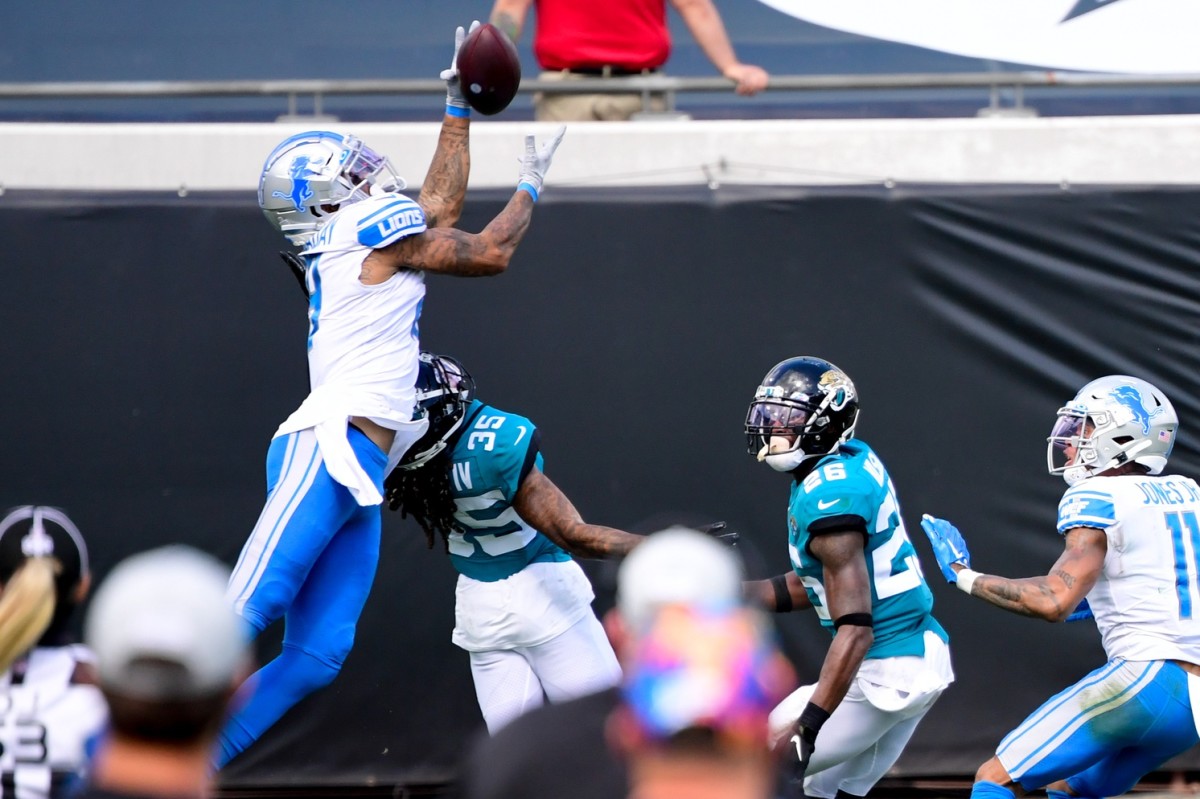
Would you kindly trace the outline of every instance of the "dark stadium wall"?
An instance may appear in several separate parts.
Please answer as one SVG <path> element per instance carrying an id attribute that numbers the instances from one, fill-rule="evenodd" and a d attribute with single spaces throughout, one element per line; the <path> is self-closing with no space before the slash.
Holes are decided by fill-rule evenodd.
<path id="1" fill-rule="evenodd" d="M 1106 373 L 1133 373 L 1154 381 L 1173 399 L 1184 423 L 1174 468 L 1197 475 L 1200 263 L 1200 188 L 910 187 L 896 188 L 769 188 L 549 191 L 508 273 L 490 280 L 431 277 L 421 326 L 424 347 L 462 357 L 489 403 L 530 416 L 541 428 L 546 470 L 590 520 L 647 532 L 671 523 L 724 519 L 741 532 L 752 577 L 784 571 L 787 481 L 746 454 L 741 422 L 757 381 L 775 362 L 794 354 L 821 354 L 849 372 L 863 396 L 859 434 L 879 451 L 898 485 L 902 509 L 951 640 L 958 680 L 926 718 L 896 769 L 899 775 L 968 775 L 1026 713 L 1103 660 L 1094 625 L 1051 626 L 1017 618 L 959 594 L 943 583 L 917 522 L 923 511 L 951 518 L 965 531 L 978 569 L 1015 576 L 1043 574 L 1062 548 L 1053 523 L 1063 483 L 1045 472 L 1045 440 L 1057 409 L 1084 381 Z M 262 505 L 266 446 L 276 427 L 307 393 L 304 298 L 275 254 L 282 242 L 246 195 L 61 195 L 9 192 L 0 197 L 7 300 L 0 322 L 0 361 L 5 365 L 5 445 L 0 464 L 0 501 L 65 506 L 92 543 L 99 577 L 126 554 L 166 542 L 192 542 L 232 564 Z M 442 783 L 453 776 L 459 755 L 481 726 L 465 655 L 450 643 L 455 577 L 442 551 L 427 551 L 417 527 L 387 511 L 380 572 L 344 672 L 330 689 L 307 700 L 222 775 L 224 786 Z M 810 616 L 780 617 L 782 640 L 804 679 L 813 680 L 829 639 Z M 479 230 L 507 197 L 485 192 L 469 197 L 463 228 Z M 611 605 L 612 564 L 588 562 L 602 612 Z M 260 643 L 264 659 L 279 645 L 275 630 Z"/>

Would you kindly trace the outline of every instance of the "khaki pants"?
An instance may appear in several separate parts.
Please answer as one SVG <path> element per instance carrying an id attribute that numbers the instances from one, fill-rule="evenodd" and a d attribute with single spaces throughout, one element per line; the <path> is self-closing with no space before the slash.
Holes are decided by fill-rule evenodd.
<path id="1" fill-rule="evenodd" d="M 572 121 L 627 121 L 636 113 L 644 110 L 661 112 L 666 110 L 666 101 L 661 93 L 650 94 L 648 109 L 643 107 L 643 97 L 641 93 L 626 94 L 608 93 L 590 94 L 568 93 L 539 93 L 534 94 L 535 119 L 539 121 L 567 122 Z M 583 75 L 566 71 L 546 71 L 539 75 L 539 80 L 583 81 L 602 82 L 608 79 L 601 76 Z"/>

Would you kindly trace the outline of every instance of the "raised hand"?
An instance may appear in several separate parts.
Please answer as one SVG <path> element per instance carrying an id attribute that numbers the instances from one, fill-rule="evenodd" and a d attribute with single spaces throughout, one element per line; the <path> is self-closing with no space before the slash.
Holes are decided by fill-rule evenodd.
<path id="1" fill-rule="evenodd" d="M 952 566 L 957 563 L 965 568 L 970 568 L 970 556 L 964 539 L 956 527 L 949 521 L 924 514 L 921 521 L 921 526 L 929 539 L 939 566 L 946 580 L 952 584 L 957 583 L 957 575 Z"/>
<path id="2" fill-rule="evenodd" d="M 565 134 L 566 126 L 560 126 L 552 137 L 538 144 L 533 133 L 525 136 L 525 150 L 521 162 L 521 170 L 519 175 L 518 188 L 525 188 L 537 200 L 555 152 Z"/>
<path id="3" fill-rule="evenodd" d="M 471 23 L 469 30 L 465 30 L 462 26 L 457 27 L 455 35 L 455 47 L 450 67 L 440 73 L 440 78 L 446 82 L 447 88 L 447 106 L 455 108 L 462 112 L 456 115 L 464 116 L 469 114 L 470 107 L 465 98 L 461 89 L 457 64 L 459 52 L 466 37 L 480 26 L 480 22 L 476 20 Z"/>

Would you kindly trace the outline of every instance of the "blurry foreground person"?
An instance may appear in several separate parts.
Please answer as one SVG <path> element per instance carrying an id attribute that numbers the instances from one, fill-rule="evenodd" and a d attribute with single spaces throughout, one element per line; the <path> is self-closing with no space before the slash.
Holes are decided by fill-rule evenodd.
<path id="1" fill-rule="evenodd" d="M 626 760 L 611 743 L 609 719 L 621 704 L 621 687 L 612 687 L 582 697 L 532 709 L 489 737 L 482 736 L 469 753 L 462 773 L 462 795 L 474 799 L 608 799 L 625 796 L 629 789 Z M 677 526 L 651 535 L 622 561 L 617 578 L 617 605 L 604 616 L 603 624 L 623 669 L 634 654 L 640 632 L 648 629 L 659 609 L 676 604 L 715 611 L 737 607 L 741 603 L 743 568 L 736 551 L 701 533 Z"/>
<path id="2" fill-rule="evenodd" d="M 621 703 L 608 722 L 609 743 L 628 763 L 631 799 L 766 799 L 774 794 L 776 768 L 768 738 L 768 713 L 795 685 L 795 673 L 776 645 L 773 633 L 761 612 L 743 607 L 706 608 L 702 605 L 677 604 L 663 607 L 637 636 L 626 669 Z"/>
<path id="3" fill-rule="evenodd" d="M 98 590 L 87 617 L 85 638 L 96 654 L 100 687 L 110 706 L 111 729 L 97 752 L 88 786 L 79 796 L 85 799 L 132 799 L 138 797 L 202 797 L 210 795 L 210 757 L 234 691 L 250 671 L 247 634 L 224 598 L 229 571 L 215 559 L 189 547 L 170 546 L 133 556 L 117 566 Z"/>
<path id="4" fill-rule="evenodd" d="M 0 658 L 0 694 L 0 780 L 4 796 L 19 799 L 62 799 L 78 788 L 88 765 L 90 746 L 106 724 L 107 707 L 97 687 L 93 653 L 71 639 L 69 629 L 72 613 L 87 594 L 90 583 L 87 547 L 77 528 L 62 510 L 41 506 L 23 506 L 10 510 L 0 521 Z"/>

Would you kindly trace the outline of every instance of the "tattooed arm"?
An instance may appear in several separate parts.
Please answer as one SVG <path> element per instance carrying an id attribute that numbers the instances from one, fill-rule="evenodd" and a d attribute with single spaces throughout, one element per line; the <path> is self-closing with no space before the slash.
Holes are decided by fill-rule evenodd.
<path id="1" fill-rule="evenodd" d="M 469 118 L 447 114 L 443 120 L 438 142 L 431 165 L 423 183 L 417 202 L 425 213 L 428 228 L 452 227 L 458 220 L 463 207 L 470 166 L 469 143 Z"/>
<path id="2" fill-rule="evenodd" d="M 613 528 L 585 523 L 574 506 L 558 487 L 537 468 L 533 468 L 522 482 L 512 505 L 522 519 L 570 553 L 583 557 L 595 558 L 624 556 L 642 541 L 645 537 Z"/>
<path id="3" fill-rule="evenodd" d="M 401 240 L 387 247 L 372 251 L 364 261 L 362 283 L 379 283 L 399 269 L 404 268 L 462 276 L 487 276 L 501 273 L 506 269 L 515 250 L 530 224 L 534 202 L 527 192 L 518 190 L 503 210 L 478 235 L 451 228 L 436 228 Z"/>
<path id="4" fill-rule="evenodd" d="M 1107 548 L 1107 540 L 1104 531 L 1096 528 L 1076 527 L 1066 531 L 1064 552 L 1046 576 L 1020 579 L 1012 579 L 984 574 L 978 576 L 971 587 L 971 594 L 999 607 L 1021 615 L 1057 622 L 1065 620 L 1093 587 L 1102 570 Z M 956 573 L 963 569 L 959 564 L 954 564 Z"/>
<path id="5" fill-rule="evenodd" d="M 531 4 L 533 0 L 496 0 L 490 16 L 491 23 L 508 35 L 514 42 L 518 40 Z"/>

